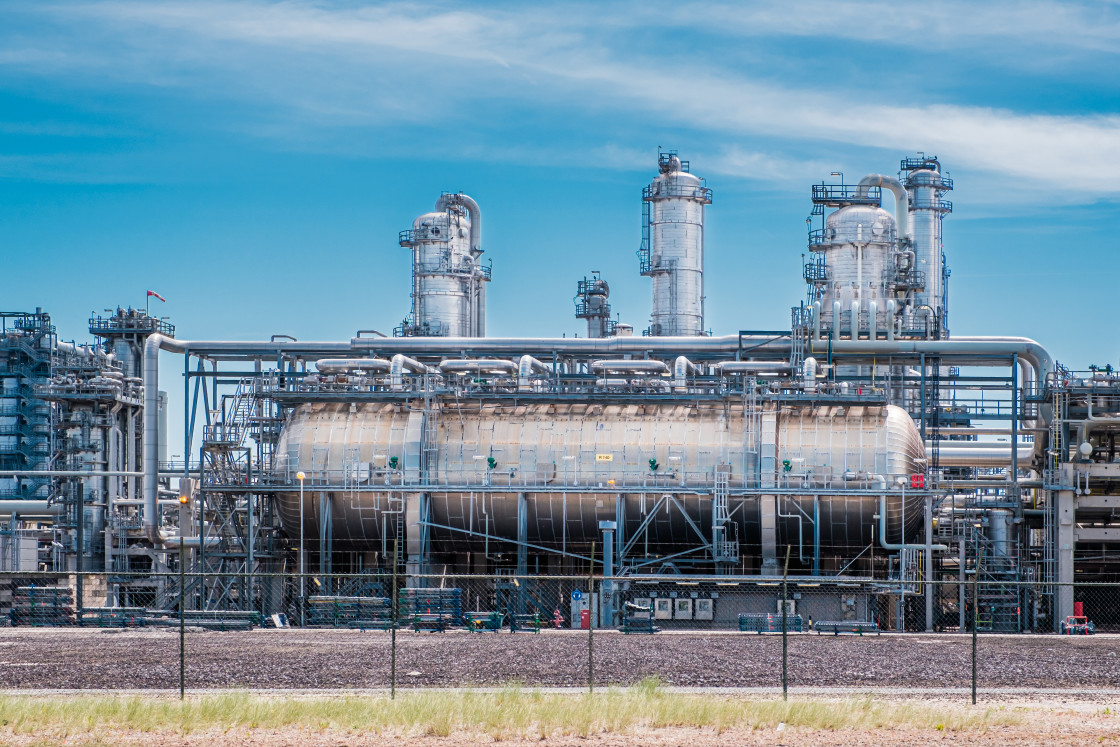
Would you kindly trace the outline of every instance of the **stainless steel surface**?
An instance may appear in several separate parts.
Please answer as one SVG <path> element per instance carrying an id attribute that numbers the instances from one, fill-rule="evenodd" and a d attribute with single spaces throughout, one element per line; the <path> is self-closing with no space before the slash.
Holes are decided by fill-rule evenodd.
<path id="1" fill-rule="evenodd" d="M 889 212 L 877 207 L 864 205 L 849 205 L 828 215 L 824 235 L 823 253 L 828 272 L 828 281 L 820 298 L 823 324 L 846 335 L 857 336 L 860 330 L 870 329 L 872 321 L 877 329 L 885 329 L 895 321 L 887 316 L 887 302 L 892 296 L 890 288 L 890 270 L 894 268 L 897 238 L 895 221 Z M 871 304 L 875 304 L 876 318 L 870 318 Z"/>
<path id="2" fill-rule="evenodd" d="M 944 279 L 945 263 L 942 248 L 942 219 L 945 213 L 941 192 L 948 187 L 943 181 L 936 162 L 930 161 L 927 167 L 910 172 L 906 180 L 906 185 L 911 195 L 909 208 L 910 212 L 917 269 L 925 273 L 926 280 L 925 289 L 916 295 L 915 308 L 929 308 L 935 318 L 944 320 L 946 312 L 944 297 L 945 288 Z"/>
<path id="3" fill-rule="evenodd" d="M 414 222 L 412 230 L 400 243 L 413 251 L 413 304 L 411 318 L 402 328 L 407 336 L 485 336 L 485 283 L 489 279 L 481 264 L 481 218 L 477 203 L 467 195 L 445 194 L 436 202 L 436 211 L 419 216 Z"/>
<path id="4" fill-rule="evenodd" d="M 618 500 L 632 530 L 661 495 L 671 495 L 699 526 L 711 526 L 713 475 L 718 464 L 730 464 L 731 504 L 742 542 L 758 545 L 758 492 L 770 492 L 811 513 L 814 494 L 823 505 L 822 542 L 852 546 L 868 542 L 879 493 L 890 495 L 892 529 L 897 535 L 902 509 L 891 479 L 924 470 L 925 452 L 914 424 L 906 412 L 894 407 L 829 407 L 783 411 L 752 425 L 744 419 L 742 404 L 642 405 L 456 403 L 444 400 L 436 418 L 396 404 L 339 405 L 310 403 L 296 407 L 280 438 L 275 480 L 293 485 L 296 471 L 306 472 L 307 539 L 319 537 L 319 493 L 327 493 L 332 506 L 332 535 L 337 546 L 373 551 L 385 541 L 385 521 L 403 506 L 406 494 L 428 493 L 433 524 L 452 528 L 432 532 L 446 550 L 477 551 L 484 540 L 456 529 L 485 535 L 516 536 L 516 498 L 525 492 L 530 506 L 530 542 L 552 546 L 586 544 L 597 536 L 597 520 L 614 519 Z M 655 519 L 650 539 L 670 545 L 688 542 L 691 530 L 680 509 Z M 284 490 L 279 496 L 280 516 L 290 532 L 300 514 L 298 492 Z M 921 521 L 916 508 L 906 521 Z M 410 441 L 426 446 L 410 450 Z M 782 531 L 794 531 L 791 519 Z M 425 454 L 424 464 L 411 461 Z"/>
<path id="5" fill-rule="evenodd" d="M 651 318 L 651 331 L 655 336 L 700 335 L 704 333 L 704 206 L 710 203 L 710 196 L 700 179 L 682 169 L 680 160 L 674 155 L 669 158 L 667 164 L 646 190 L 645 198 L 650 204 L 650 274 L 653 281 L 653 298 Z"/>

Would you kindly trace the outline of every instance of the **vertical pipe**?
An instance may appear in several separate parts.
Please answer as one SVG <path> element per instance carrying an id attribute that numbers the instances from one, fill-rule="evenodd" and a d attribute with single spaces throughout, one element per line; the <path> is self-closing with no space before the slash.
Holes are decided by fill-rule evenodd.
<path id="1" fill-rule="evenodd" d="M 179 542 L 179 642 L 180 659 L 179 664 L 179 680 L 180 700 L 185 700 L 185 589 L 185 567 L 186 539 L 181 527 Z"/>
<path id="2" fill-rule="evenodd" d="M 305 475 L 302 471 L 297 473 L 297 478 L 300 483 L 300 508 L 299 517 L 300 521 L 299 556 L 298 568 L 299 574 L 299 600 L 300 622 L 301 627 L 305 627 L 305 584 L 304 580 L 305 564 L 304 531 L 304 483 Z"/>
<path id="3" fill-rule="evenodd" d="M 1012 399 L 1011 404 L 1011 465 L 1010 484 L 1015 486 L 1018 470 L 1018 433 L 1019 411 L 1018 406 L 1019 400 L 1018 355 L 1014 353 L 1011 368 Z"/>
<path id="4" fill-rule="evenodd" d="M 593 615 L 589 615 L 588 654 L 588 675 L 589 693 L 593 693 L 594 682 L 593 667 L 593 640 L 594 620 Z M 595 542 L 593 539 L 591 546 L 588 581 L 588 600 L 589 612 L 593 611 L 594 589 L 593 575 L 594 571 L 595 547 Z"/>
<path id="5" fill-rule="evenodd" d="M 604 626 L 614 626 L 614 611 L 613 607 L 614 585 L 612 578 L 614 574 L 614 531 L 615 523 L 611 521 L 600 521 L 600 527 L 603 531 L 603 580 L 601 584 L 602 597 L 600 601 L 600 623 Z"/>
<path id="6" fill-rule="evenodd" d="M 933 632 L 934 602 L 934 593 L 932 561 L 932 497 L 927 494 L 925 500 L 925 546 L 924 551 L 925 573 L 925 626 L 926 632 Z"/>
<path id="7" fill-rule="evenodd" d="M 75 564 L 76 572 L 76 602 L 77 622 L 78 626 L 82 626 L 82 611 L 84 606 L 83 591 L 83 575 L 84 535 L 85 512 L 84 505 L 84 483 L 80 479 L 75 481 L 76 487 L 76 511 L 77 515 L 76 534 L 77 547 Z"/>
<path id="8" fill-rule="evenodd" d="M 922 442 L 925 443 L 927 439 L 926 432 L 927 413 L 926 412 L 926 367 L 925 363 L 926 357 L 923 352 L 920 356 L 920 410 L 921 416 L 920 421 Z"/>
<path id="9" fill-rule="evenodd" d="M 966 631 L 966 599 L 965 578 L 966 558 L 965 543 L 962 539 L 959 543 L 959 575 L 958 596 L 959 618 L 959 628 L 960 632 Z"/>
<path id="10" fill-rule="evenodd" d="M 814 526 L 813 533 L 813 541 L 814 545 L 813 556 L 813 575 L 817 576 L 820 572 L 821 544 L 820 539 L 820 506 L 819 495 L 814 495 L 813 502 L 813 509 L 814 513 L 813 522 Z M 872 553 L 873 551 L 873 543 L 872 544 Z"/>

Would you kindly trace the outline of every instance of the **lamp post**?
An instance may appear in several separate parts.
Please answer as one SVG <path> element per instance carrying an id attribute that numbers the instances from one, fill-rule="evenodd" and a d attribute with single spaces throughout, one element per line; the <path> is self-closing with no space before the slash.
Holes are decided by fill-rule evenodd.
<path id="1" fill-rule="evenodd" d="M 301 627 L 305 627 L 305 600 L 304 595 L 305 589 L 304 574 L 305 570 L 304 565 L 305 561 L 304 542 L 304 481 L 306 476 L 304 472 L 300 471 L 295 475 L 300 485 L 300 504 L 299 508 L 300 526 L 299 530 L 300 534 L 299 541 L 299 592 L 300 623 Z"/>

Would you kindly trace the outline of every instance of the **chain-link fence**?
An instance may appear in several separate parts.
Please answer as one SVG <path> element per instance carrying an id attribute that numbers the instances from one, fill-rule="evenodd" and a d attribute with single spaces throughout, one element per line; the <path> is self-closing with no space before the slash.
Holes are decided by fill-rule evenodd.
<path id="1" fill-rule="evenodd" d="M 1049 585 L 976 579 L 915 583 L 834 578 L 638 577 L 376 573 L 344 574 L 6 574 L 0 577 L 0 625 L 5 623 L 0 688 L 63 688 L 160 689 L 189 688 L 294 689 L 498 686 L 516 683 L 532 686 L 583 687 L 632 684 L 653 677 L 669 685 L 748 688 L 844 688 L 985 691 L 1002 688 L 1083 689 L 1120 687 L 1115 633 L 1120 633 L 1120 587 L 1103 584 Z"/>

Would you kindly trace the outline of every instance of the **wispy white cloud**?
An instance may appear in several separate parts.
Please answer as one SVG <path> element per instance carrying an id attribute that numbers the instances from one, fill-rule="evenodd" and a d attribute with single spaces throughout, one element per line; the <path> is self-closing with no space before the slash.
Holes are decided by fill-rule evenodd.
<path id="1" fill-rule="evenodd" d="M 483 11 L 459 5 L 388 3 L 369 7 L 333 6 L 309 2 L 143 3 L 118 0 L 104 3 L 63 3 L 29 8 L 71 33 L 65 54 L 42 51 L 40 61 L 51 75 L 75 60 L 99 59 L 98 76 L 190 89 L 192 96 L 254 102 L 299 116 L 298 131 L 400 123 L 501 128 L 479 104 L 569 115 L 574 130 L 607 116 L 657 122 L 661 127 L 703 134 L 718 143 L 716 172 L 776 181 L 828 173 L 820 159 L 767 155 L 760 145 L 779 143 L 784 154 L 801 142 L 808 153 L 819 153 L 823 144 L 904 151 L 922 149 L 947 155 L 955 166 L 1039 192 L 1056 188 L 1084 195 L 1120 195 L 1120 186 L 1099 164 L 1120 162 L 1120 114 L 1089 116 L 990 108 L 966 102 L 927 104 L 919 91 L 852 91 L 833 79 L 815 88 L 777 83 L 762 71 L 738 68 L 707 56 L 663 46 L 648 49 L 635 38 L 638 31 L 656 32 L 663 41 L 680 28 L 715 36 L 780 34 L 965 47 L 982 39 L 1071 40 L 1112 52 L 1120 35 L 1115 7 L 1040 2 L 976 7 L 958 2 L 922 5 L 879 2 L 848 3 L 799 0 L 776 11 L 772 5 L 630 4 L 591 11 L 591 6 L 512 5 Z M 526 135 L 519 149 L 506 148 L 504 158 L 534 159 L 531 150 L 552 157 L 548 147 Z M 282 138 L 293 126 L 254 119 L 248 128 Z M 604 152 L 622 165 L 632 156 L 612 145 Z M 35 50 L 30 48 L 11 64 L 34 66 Z M 88 63 L 71 65 L 70 74 L 81 75 Z"/>

